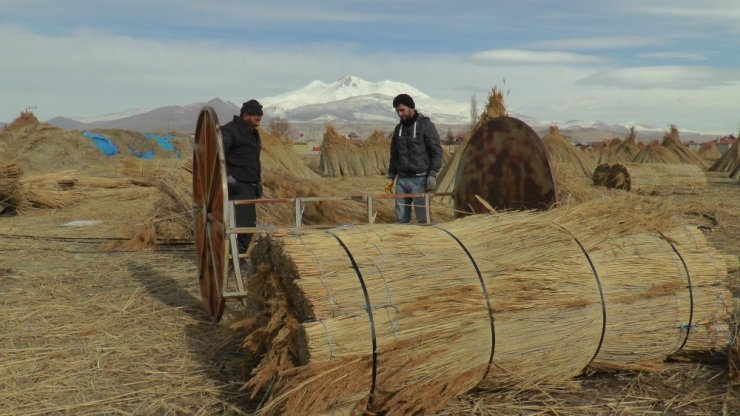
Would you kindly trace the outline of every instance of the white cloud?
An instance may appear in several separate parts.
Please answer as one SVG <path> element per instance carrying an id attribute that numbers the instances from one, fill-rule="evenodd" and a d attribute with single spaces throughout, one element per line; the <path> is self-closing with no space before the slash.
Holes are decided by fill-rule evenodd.
<path id="1" fill-rule="evenodd" d="M 543 120 L 591 119 L 612 122 L 635 120 L 654 125 L 672 123 L 691 129 L 735 130 L 738 123 L 736 99 L 740 94 L 740 84 L 729 84 L 737 76 L 706 68 L 702 80 L 714 78 L 715 88 L 689 91 L 680 88 L 642 89 L 613 88 L 622 86 L 595 75 L 593 63 L 599 64 L 603 58 L 576 54 L 550 54 L 526 51 L 522 54 L 496 50 L 492 59 L 474 60 L 463 54 L 422 54 L 403 49 L 398 52 L 360 53 L 356 45 L 344 43 L 308 43 L 298 46 L 262 47 L 251 42 L 237 43 L 144 39 L 90 30 L 79 30 L 64 36 L 33 33 L 21 27 L 0 24 L 0 56 L 13 58 L 0 60 L 0 121 L 10 121 L 27 106 L 36 105 L 38 118 L 45 120 L 58 115 L 92 117 L 138 108 L 149 109 L 167 105 L 185 105 L 217 97 L 238 103 L 247 98 L 274 96 L 299 88 L 316 79 L 330 83 L 350 73 L 371 81 L 391 80 L 408 83 L 434 98 L 469 102 L 471 92 L 477 92 L 478 102 L 483 103 L 493 85 L 510 92 L 505 99 L 510 109 Z M 669 75 L 664 72 L 643 78 L 661 80 Z"/>
<path id="2" fill-rule="evenodd" d="M 536 48 L 567 49 L 574 50 L 613 49 L 620 49 L 638 47 L 661 45 L 665 45 L 668 41 L 667 37 L 633 36 L 612 36 L 610 37 L 596 37 L 578 38 L 549 40 L 529 43 L 525 46 Z"/>
<path id="3" fill-rule="evenodd" d="M 596 86 L 635 89 L 700 89 L 709 87 L 728 86 L 735 82 L 740 81 L 740 71 L 724 71 L 706 67 L 666 66 L 651 66 L 649 67 L 640 67 L 612 69 L 595 73 L 577 81 L 577 84 L 585 86 Z"/>
<path id="4" fill-rule="evenodd" d="M 518 49 L 499 49 L 474 53 L 470 58 L 471 62 L 485 65 L 496 64 L 531 65 L 574 64 L 586 64 L 605 63 L 607 59 L 597 56 L 555 51 L 533 51 Z"/>
<path id="5" fill-rule="evenodd" d="M 653 53 L 646 53 L 636 55 L 640 58 L 655 59 L 677 60 L 694 61 L 703 61 L 709 59 L 703 55 L 698 53 L 678 52 L 655 52 Z"/>

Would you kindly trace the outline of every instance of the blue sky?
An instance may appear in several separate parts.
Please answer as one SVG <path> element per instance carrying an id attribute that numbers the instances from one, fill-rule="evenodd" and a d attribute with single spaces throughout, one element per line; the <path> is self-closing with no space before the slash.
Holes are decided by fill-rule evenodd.
<path id="1" fill-rule="evenodd" d="M 302 87 L 314 79 L 330 82 L 351 74 L 369 81 L 391 80 L 408 83 L 434 98 L 468 102 L 474 93 L 482 104 L 493 85 L 509 92 L 505 99 L 510 109 L 544 121 L 563 122 L 574 119 L 622 123 L 638 122 L 666 128 L 672 122 L 682 129 L 723 134 L 736 133 L 740 127 L 740 0 L 606 1 L 564 1 L 530 0 L 508 1 L 385 1 L 304 1 L 78 0 L 1 0 L 0 5 L 0 121 L 10 121 L 30 105 L 42 121 L 57 116 L 95 117 L 137 108 L 147 110 L 167 105 L 185 105 L 217 97 L 239 103 L 249 98 L 273 96 Z"/>

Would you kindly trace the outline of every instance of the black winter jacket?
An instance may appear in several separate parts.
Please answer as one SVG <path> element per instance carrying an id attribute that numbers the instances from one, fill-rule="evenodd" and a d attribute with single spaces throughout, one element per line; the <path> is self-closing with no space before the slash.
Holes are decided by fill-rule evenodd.
<path id="1" fill-rule="evenodd" d="M 225 157 L 227 174 L 233 176 L 236 180 L 241 182 L 256 183 L 261 182 L 261 166 L 260 162 L 261 142 L 258 130 L 250 125 L 238 116 L 234 116 L 233 120 L 225 125 L 221 126 L 221 132 Z"/>
<path id="2" fill-rule="evenodd" d="M 415 176 L 430 175 L 436 177 L 442 165 L 443 158 L 439 135 L 435 126 L 429 118 L 417 112 L 412 119 L 399 123 L 396 127 L 392 136 L 388 177 L 392 179 L 397 175 L 404 176 Z"/>

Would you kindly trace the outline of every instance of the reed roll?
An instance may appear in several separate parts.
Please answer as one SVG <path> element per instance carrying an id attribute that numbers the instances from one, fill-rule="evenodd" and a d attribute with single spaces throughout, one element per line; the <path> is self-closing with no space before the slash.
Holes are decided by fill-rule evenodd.
<path id="1" fill-rule="evenodd" d="M 264 396 L 263 413 L 316 413 L 348 408 L 395 414 L 430 413 L 444 406 L 448 400 L 479 385 L 530 387 L 540 383 L 559 383 L 579 374 L 587 367 L 630 368 L 651 366 L 680 351 L 718 350 L 726 346 L 731 295 L 725 285 L 727 272 L 724 258 L 707 245 L 700 230 L 666 225 L 667 232 L 648 231 L 657 221 L 655 217 L 625 221 L 627 214 L 592 203 L 544 213 L 524 212 L 473 216 L 437 226 L 370 225 L 281 235 L 260 239 L 251 256 L 258 272 L 249 279 L 249 316 L 232 326 L 246 331 L 247 367 L 252 370 L 248 386 L 255 396 Z"/>
<path id="2" fill-rule="evenodd" d="M 661 195 L 678 194 L 690 194 L 707 187 L 707 179 L 703 171 L 699 166 L 691 164 L 634 163 L 600 164 L 593 173 L 593 184 L 616 189 L 621 189 L 641 194 Z"/>

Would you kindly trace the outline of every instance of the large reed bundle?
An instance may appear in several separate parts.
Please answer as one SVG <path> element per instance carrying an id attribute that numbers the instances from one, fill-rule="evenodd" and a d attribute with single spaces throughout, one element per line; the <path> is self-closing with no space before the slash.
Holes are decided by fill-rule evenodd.
<path id="1" fill-rule="evenodd" d="M 325 134 L 320 149 L 320 157 L 319 168 L 323 175 L 332 177 L 347 176 L 365 176 L 365 170 L 358 147 L 349 140 L 339 135 L 333 126 L 327 123 L 325 129 Z"/>
<path id="2" fill-rule="evenodd" d="M 636 163 L 662 163 L 677 164 L 682 162 L 680 158 L 675 153 L 660 145 L 659 141 L 655 140 L 648 145 L 647 145 L 635 155 L 632 161 Z"/>
<path id="3" fill-rule="evenodd" d="M 22 175 L 23 171 L 20 165 L 13 163 L 0 165 L 0 214 L 12 212 L 16 212 L 17 208 L 20 203 L 20 183 L 19 179 Z"/>
<path id="4" fill-rule="evenodd" d="M 722 157 L 722 153 L 718 149 L 716 140 L 712 140 L 702 144 L 698 152 L 699 156 L 706 160 L 715 161 Z"/>
<path id="5" fill-rule="evenodd" d="M 263 171 L 270 170 L 276 172 L 282 172 L 292 177 L 307 179 L 316 179 L 320 177 L 304 164 L 300 157 L 293 148 L 290 142 L 263 130 L 260 131 L 262 146 L 260 161 Z"/>
<path id="6" fill-rule="evenodd" d="M 558 209 L 541 214 L 526 212 L 472 216 L 435 227 L 375 225 L 261 238 L 251 256 L 258 272 L 250 278 L 249 316 L 231 326 L 245 332 L 246 364 L 252 375 L 247 385 L 255 397 L 264 396 L 263 412 L 273 414 L 314 414 L 338 409 L 396 414 L 419 414 L 436 411 L 451 398 L 481 383 L 524 387 L 562 382 L 589 367 L 650 368 L 683 347 L 692 351 L 717 350 L 726 347 L 729 293 L 725 286 L 726 269 L 714 260 L 722 258 L 703 241 L 702 233 L 668 223 L 669 216 L 655 216 L 655 206 L 614 207 L 613 202 L 584 204 L 570 210 Z M 666 228 L 666 237 L 650 229 Z M 634 212 L 650 214 L 635 218 Z"/>
<path id="7" fill-rule="evenodd" d="M 616 153 L 626 161 L 630 161 L 639 153 L 640 149 L 636 142 L 636 135 L 635 128 L 631 126 L 628 136 L 617 146 Z"/>
<path id="8" fill-rule="evenodd" d="M 542 139 L 549 155 L 550 161 L 558 163 L 570 163 L 576 165 L 582 172 L 585 177 L 590 178 L 594 170 L 595 166 L 592 160 L 590 159 L 569 142 L 570 141 L 561 134 L 558 126 L 552 125 L 549 129 L 549 133 Z"/>
<path id="9" fill-rule="evenodd" d="M 74 205 L 82 201 L 83 199 L 82 195 L 75 191 L 70 191 L 79 178 L 79 172 L 76 170 L 66 170 L 50 173 L 40 173 L 28 175 L 24 175 L 19 178 L 19 208 L 33 207 L 38 208 L 62 208 Z"/>
<path id="10" fill-rule="evenodd" d="M 451 193 L 454 189 L 456 173 L 467 142 L 467 137 L 464 143 L 460 144 L 455 152 L 447 162 L 443 166 L 438 176 L 437 183 L 437 192 L 442 193 Z M 480 116 L 473 128 L 467 136 L 470 137 L 478 128 L 494 118 L 507 115 L 507 113 L 502 91 L 494 86 L 489 94 L 488 99 L 484 113 Z M 449 201 L 446 197 L 442 201 Z"/>
<path id="11" fill-rule="evenodd" d="M 606 196 L 610 190 L 606 188 L 595 186 L 592 179 L 584 177 L 581 170 L 576 164 L 560 162 L 552 162 L 552 169 L 557 182 L 560 204 L 581 203 Z"/>
<path id="12" fill-rule="evenodd" d="M 387 173 L 390 157 L 390 140 L 382 132 L 375 130 L 364 142 L 360 150 L 361 154 L 360 157 L 366 175 L 379 174 L 383 175 Z"/>
<path id="13" fill-rule="evenodd" d="M 595 185 L 635 192 L 640 194 L 661 195 L 694 193 L 700 189 L 706 188 L 707 184 L 706 176 L 700 167 L 692 164 L 668 164 L 652 163 L 648 164 L 632 163 L 610 165 L 606 164 L 599 165 L 594 172 L 593 181 Z"/>
<path id="14" fill-rule="evenodd" d="M 706 161 L 696 153 L 683 144 L 681 143 L 678 130 L 675 125 L 671 125 L 669 132 L 664 135 L 662 146 L 674 153 L 680 162 L 694 164 L 703 168 L 707 167 Z"/>
<path id="15" fill-rule="evenodd" d="M 623 162 L 627 161 L 622 156 L 617 153 L 617 148 L 621 145 L 621 141 L 617 138 L 613 140 L 608 140 L 604 142 L 599 147 L 598 164 L 611 163 L 616 163 Z"/>
<path id="16" fill-rule="evenodd" d="M 728 172 L 730 177 L 740 177 L 740 140 L 736 140 L 732 146 L 709 168 L 710 171 L 719 172 Z"/>
<path id="17" fill-rule="evenodd" d="M 157 158 L 149 160 L 132 157 L 121 157 L 116 159 L 116 176 L 121 176 L 133 178 L 140 178 L 154 182 L 159 178 L 167 174 L 167 172 L 175 170 L 181 167 L 187 162 L 184 160 L 169 158 Z"/>

